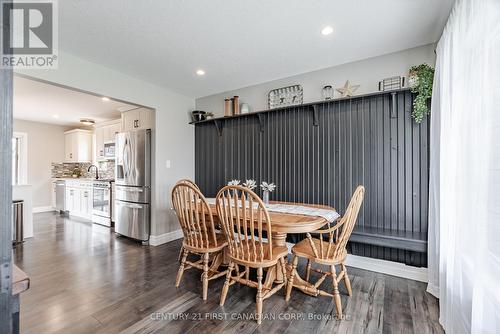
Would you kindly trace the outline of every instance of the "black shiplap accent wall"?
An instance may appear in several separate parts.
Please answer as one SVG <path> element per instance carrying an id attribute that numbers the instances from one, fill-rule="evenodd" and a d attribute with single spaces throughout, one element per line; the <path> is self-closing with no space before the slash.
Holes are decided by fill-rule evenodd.
<path id="1" fill-rule="evenodd" d="M 357 224 L 404 231 L 427 231 L 429 143 L 429 118 L 425 119 L 420 126 L 411 119 L 412 95 L 407 89 L 393 94 L 389 92 L 316 104 L 318 126 L 314 125 L 313 105 L 298 106 L 262 113 L 260 122 L 256 115 L 221 120 L 222 128 L 221 136 L 213 121 L 196 124 L 195 138 L 196 146 L 196 182 L 207 196 L 214 197 L 219 189 L 231 179 L 254 179 L 258 182 L 269 181 L 277 184 L 277 190 L 271 194 L 271 200 L 327 204 L 333 206 L 342 215 L 356 186 L 362 183 L 366 189 L 365 198 Z M 352 243 L 349 248 L 352 254 L 406 263 L 418 266 L 427 266 L 426 254 L 384 247 Z M 289 236 L 290 240 L 295 241 L 302 236 Z"/>

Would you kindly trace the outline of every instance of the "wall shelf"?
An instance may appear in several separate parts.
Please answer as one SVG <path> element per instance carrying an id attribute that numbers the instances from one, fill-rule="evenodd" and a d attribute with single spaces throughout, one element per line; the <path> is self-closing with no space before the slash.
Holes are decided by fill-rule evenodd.
<path id="1" fill-rule="evenodd" d="M 216 117 L 209 119 L 201 121 L 193 121 L 188 124 L 198 124 L 222 121 L 243 117 L 252 117 L 256 116 L 259 117 L 259 121 L 262 129 L 263 129 L 263 120 L 262 115 L 271 112 L 277 112 L 296 107 L 311 107 L 313 114 L 313 125 L 316 126 L 318 125 L 318 107 L 323 104 L 334 102 L 337 102 L 349 100 L 355 100 L 365 98 L 390 94 L 394 104 L 395 100 L 394 98 L 397 92 L 401 92 L 408 91 L 410 88 L 404 88 L 402 89 L 387 91 L 377 92 L 353 96 L 351 97 L 339 98 L 328 100 L 324 100 L 301 104 L 299 105 L 289 106 L 271 109 L 262 110 L 244 114 L 240 114 L 231 116 L 226 116 Z M 220 127 L 220 133 L 222 133 L 222 126 L 217 125 L 218 131 Z M 394 110 L 396 108 L 391 108 Z"/>

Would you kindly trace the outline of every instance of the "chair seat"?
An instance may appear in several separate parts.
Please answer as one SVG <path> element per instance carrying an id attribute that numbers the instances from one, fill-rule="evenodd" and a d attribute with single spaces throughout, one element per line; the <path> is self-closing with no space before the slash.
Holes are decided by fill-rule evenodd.
<path id="1" fill-rule="evenodd" d="M 272 246 L 272 256 L 269 260 L 269 250 L 268 243 L 264 242 L 262 244 L 264 257 L 265 261 L 258 261 L 259 257 L 260 248 L 261 242 L 255 241 L 257 257 L 257 260 L 252 255 L 248 261 L 246 257 L 244 258 L 236 257 L 230 254 L 231 259 L 235 262 L 240 264 L 254 268 L 263 267 L 268 267 L 276 264 L 280 259 L 288 254 L 288 248 L 285 246 Z M 250 254 L 253 254 L 253 242 L 250 240 L 246 241 L 242 241 L 244 249 L 249 249 Z"/>
<path id="2" fill-rule="evenodd" d="M 187 244 L 186 239 L 187 238 L 184 238 L 183 245 L 183 247 L 191 251 L 196 252 L 214 252 L 222 250 L 223 248 L 227 246 L 227 241 L 224 235 L 220 233 L 216 233 L 216 240 L 217 244 L 215 244 L 213 239 L 210 234 L 209 237 L 209 245 L 204 244 L 202 248 L 200 244 L 199 247 L 194 246 Z"/>
<path id="3" fill-rule="evenodd" d="M 326 254 L 329 246 L 329 242 L 320 240 L 321 239 L 313 238 L 312 239 L 318 254 L 318 256 L 315 255 L 309 239 L 305 239 L 299 242 L 292 247 L 292 254 L 309 259 L 319 263 L 330 264 L 335 264 L 340 263 L 344 261 L 347 255 L 346 249 L 343 250 L 339 256 L 333 258 L 333 254 L 335 250 L 335 244 L 331 244 L 328 256 Z M 323 247 L 324 258 L 321 258 L 321 247 Z"/>

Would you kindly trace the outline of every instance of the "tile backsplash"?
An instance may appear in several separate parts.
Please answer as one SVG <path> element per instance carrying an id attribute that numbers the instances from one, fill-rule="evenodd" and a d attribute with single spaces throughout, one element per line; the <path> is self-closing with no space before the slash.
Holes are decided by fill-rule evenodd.
<path id="1" fill-rule="evenodd" d="M 52 163 L 51 171 L 52 175 L 52 178 L 71 178 L 75 170 L 80 171 L 80 178 L 92 178 L 95 176 L 95 172 L 94 168 L 90 173 L 87 171 L 91 163 Z M 99 178 L 104 179 L 114 179 L 114 161 L 104 161 L 96 163 L 99 171 Z"/>

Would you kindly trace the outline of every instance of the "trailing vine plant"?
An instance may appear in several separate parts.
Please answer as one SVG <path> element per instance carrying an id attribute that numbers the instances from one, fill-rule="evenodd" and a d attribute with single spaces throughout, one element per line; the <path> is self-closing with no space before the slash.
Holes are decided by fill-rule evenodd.
<path id="1" fill-rule="evenodd" d="M 416 75 L 416 83 L 411 86 L 411 92 L 417 94 L 414 100 L 413 105 L 413 109 L 412 116 L 416 123 L 421 123 L 424 116 L 429 114 L 430 112 L 427 104 L 427 100 L 431 97 L 432 93 L 433 82 L 434 74 L 434 68 L 433 68 L 427 64 L 422 64 L 417 66 L 412 66 L 410 69 L 410 76 Z"/>

